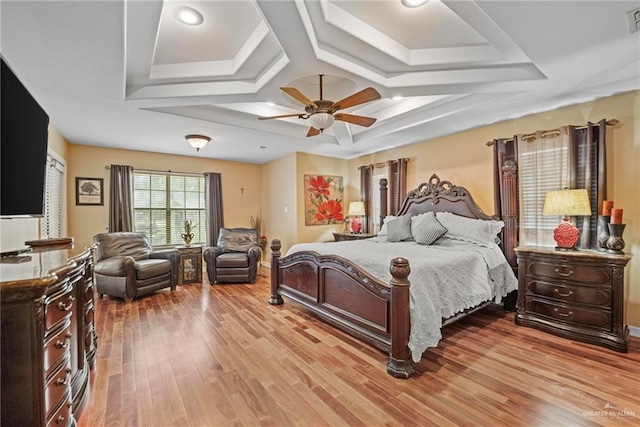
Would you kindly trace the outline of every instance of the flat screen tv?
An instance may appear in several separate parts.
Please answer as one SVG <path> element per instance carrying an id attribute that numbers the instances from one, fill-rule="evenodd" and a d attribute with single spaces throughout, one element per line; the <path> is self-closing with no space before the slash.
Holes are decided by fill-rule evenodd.
<path id="1" fill-rule="evenodd" d="M 44 206 L 49 117 L 16 76 L 3 57 L 0 72 L 1 85 L 0 159 L 0 217 L 43 216 Z"/>

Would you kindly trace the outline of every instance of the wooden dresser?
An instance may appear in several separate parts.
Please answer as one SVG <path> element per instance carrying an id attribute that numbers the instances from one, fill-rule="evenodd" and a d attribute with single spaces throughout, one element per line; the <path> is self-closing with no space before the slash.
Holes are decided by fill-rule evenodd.
<path id="1" fill-rule="evenodd" d="M 598 345 L 622 352 L 628 352 L 629 328 L 624 323 L 624 269 L 631 255 L 611 255 L 601 252 L 588 250 L 572 251 L 557 251 L 552 248 L 519 247 L 515 249 L 518 256 L 518 277 L 519 283 L 517 309 L 515 320 L 517 324 L 532 327 L 571 339 Z"/>
<path id="2" fill-rule="evenodd" d="M 95 355 L 96 337 L 93 325 L 93 258 L 91 249 L 65 247 L 46 249 L 0 259 L 1 345 L 1 426 L 71 426 L 75 424 L 73 414 L 79 412 L 88 393 L 89 371 Z"/>

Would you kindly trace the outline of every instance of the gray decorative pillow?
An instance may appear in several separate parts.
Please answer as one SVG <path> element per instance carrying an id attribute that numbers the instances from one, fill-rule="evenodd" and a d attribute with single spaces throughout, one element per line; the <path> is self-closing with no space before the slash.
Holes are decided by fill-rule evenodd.
<path id="1" fill-rule="evenodd" d="M 432 211 L 424 214 L 418 215 L 411 219 L 411 232 L 414 239 L 418 244 L 429 245 L 433 243 L 447 232 L 447 230 L 436 218 L 435 214 Z"/>
<path id="2" fill-rule="evenodd" d="M 495 243 L 495 239 L 505 225 L 503 221 L 475 219 L 465 217 L 446 212 L 437 212 L 436 217 L 440 222 L 448 231 L 445 237 L 456 240 L 461 240 L 477 244 L 483 246 L 489 246 Z"/>
<path id="3" fill-rule="evenodd" d="M 392 220 L 387 223 L 387 242 L 398 242 L 410 239 L 412 238 L 411 229 L 411 215 L 403 215 Z"/>
<path id="4" fill-rule="evenodd" d="M 240 228 L 221 228 L 220 231 L 217 246 L 225 252 L 247 252 L 252 247 L 258 245 L 258 234 L 256 229 Z"/>

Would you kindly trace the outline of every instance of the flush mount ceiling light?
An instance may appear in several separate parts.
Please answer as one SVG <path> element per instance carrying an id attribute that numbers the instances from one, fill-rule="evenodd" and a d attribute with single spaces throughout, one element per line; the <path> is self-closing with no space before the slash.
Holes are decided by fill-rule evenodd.
<path id="1" fill-rule="evenodd" d="M 194 26 L 199 25 L 203 22 L 203 17 L 201 13 L 194 9 L 186 6 L 180 6 L 173 9 L 174 16 L 178 21 L 185 24 Z"/>
<path id="2" fill-rule="evenodd" d="M 413 8 L 418 7 L 427 3 L 429 1 L 427 0 L 401 0 L 401 3 L 406 7 Z"/>
<path id="3" fill-rule="evenodd" d="M 192 135 L 186 135 L 185 138 L 192 147 L 196 149 L 198 152 L 210 142 L 211 138 L 207 136 L 194 134 L 190 134 Z"/>

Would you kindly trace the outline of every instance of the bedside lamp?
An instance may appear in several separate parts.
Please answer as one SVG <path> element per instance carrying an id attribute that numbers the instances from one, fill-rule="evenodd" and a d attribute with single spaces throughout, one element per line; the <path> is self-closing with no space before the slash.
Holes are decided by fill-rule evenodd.
<path id="1" fill-rule="evenodd" d="M 355 217 L 351 222 L 352 233 L 357 233 L 361 232 L 362 228 L 362 223 L 361 219 L 365 214 L 365 209 L 364 202 L 360 201 L 356 201 L 354 202 L 350 202 L 349 206 L 348 215 Z"/>
<path id="2" fill-rule="evenodd" d="M 569 216 L 591 216 L 591 206 L 590 206 L 588 193 L 586 189 L 567 189 L 563 190 L 547 192 L 543 209 L 543 215 L 559 215 L 563 216 L 563 221 L 554 231 L 554 239 L 557 243 L 556 250 L 576 250 L 575 246 L 578 241 L 580 236 L 580 232 L 569 220 Z"/>

